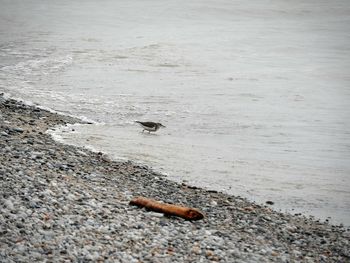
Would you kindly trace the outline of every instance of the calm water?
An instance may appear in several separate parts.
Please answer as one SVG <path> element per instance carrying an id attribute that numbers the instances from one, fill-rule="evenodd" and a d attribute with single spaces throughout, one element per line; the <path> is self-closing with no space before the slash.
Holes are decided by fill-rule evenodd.
<path id="1" fill-rule="evenodd" d="M 108 153 L 118 159 L 129 159 L 147 164 L 167 174 L 171 179 L 243 196 L 261 203 L 272 199 L 276 209 L 307 213 L 323 219 L 331 215 L 333 222 L 350 225 L 350 71 L 350 5 L 348 0 L 339 1 L 334 5 L 329 1 L 243 1 L 221 0 L 187 1 L 154 0 L 118 1 L 9 1 L 0 0 L 0 90 L 17 97 L 66 113 L 84 117 L 96 121 L 96 125 L 74 127 L 75 132 L 61 131 L 55 134 L 67 142 L 91 147 Z M 149 120 L 161 122 L 168 127 L 152 135 L 142 133 L 134 120 Z"/>

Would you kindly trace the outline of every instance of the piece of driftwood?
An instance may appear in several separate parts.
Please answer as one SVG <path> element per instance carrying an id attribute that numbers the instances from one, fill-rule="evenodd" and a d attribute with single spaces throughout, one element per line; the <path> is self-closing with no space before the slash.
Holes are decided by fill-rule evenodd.
<path id="1" fill-rule="evenodd" d="M 183 218 L 187 220 L 199 220 L 204 218 L 204 214 L 198 210 L 194 208 L 184 207 L 183 206 L 164 203 L 159 202 L 154 200 L 142 197 L 137 197 L 130 201 L 130 205 L 134 205 L 140 207 L 144 207 L 148 210 L 156 212 L 163 213 L 166 215 L 170 215 L 177 216 Z"/>

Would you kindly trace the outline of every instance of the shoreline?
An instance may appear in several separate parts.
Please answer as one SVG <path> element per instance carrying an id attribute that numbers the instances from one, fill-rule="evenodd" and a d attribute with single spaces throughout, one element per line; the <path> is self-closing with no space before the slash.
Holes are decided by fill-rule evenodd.
<path id="1" fill-rule="evenodd" d="M 17 261 L 22 262 L 47 260 L 54 262 L 66 261 L 137 262 L 202 262 L 210 261 L 233 262 L 300 262 L 345 262 L 350 260 L 348 248 L 350 241 L 349 229 L 308 218 L 275 211 L 266 206 L 259 205 L 243 198 L 174 182 L 147 167 L 130 162 L 113 161 L 103 154 L 79 147 L 60 143 L 54 140 L 47 130 L 56 126 L 83 122 L 76 118 L 55 113 L 11 99 L 6 99 L 0 94 L 0 164 L 0 176 L 2 192 L 0 203 L 1 210 L 0 225 L 0 261 L 5 262 Z M 192 222 L 147 211 L 129 205 L 129 201 L 135 196 L 143 196 L 170 203 L 180 204 L 197 208 L 207 214 L 204 220 Z"/>

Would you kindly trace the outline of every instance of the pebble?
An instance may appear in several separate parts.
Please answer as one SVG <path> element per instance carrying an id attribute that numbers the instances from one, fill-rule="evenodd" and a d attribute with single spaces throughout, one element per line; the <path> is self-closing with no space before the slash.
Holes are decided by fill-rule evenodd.
<path id="1" fill-rule="evenodd" d="M 19 133 L 23 133 L 25 131 L 21 128 L 16 127 L 12 129 L 14 131 Z"/>
<path id="2" fill-rule="evenodd" d="M 7 199 L 7 201 L 6 199 L 4 203 L 6 207 L 10 210 L 14 210 L 14 206 L 11 200 Z"/>
<path id="3" fill-rule="evenodd" d="M 6 137 L 10 135 L 6 132 L 5 131 L 1 131 L 0 135 L 1 133 L 1 135 Z"/>

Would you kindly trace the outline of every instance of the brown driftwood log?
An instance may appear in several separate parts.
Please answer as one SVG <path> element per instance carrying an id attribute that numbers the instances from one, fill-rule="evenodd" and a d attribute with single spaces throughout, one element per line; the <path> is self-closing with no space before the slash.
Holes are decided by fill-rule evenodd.
<path id="1" fill-rule="evenodd" d="M 185 207 L 171 204 L 163 203 L 150 199 L 142 197 L 137 197 L 130 201 L 130 205 L 134 205 L 140 207 L 144 207 L 148 210 L 156 212 L 163 213 L 166 215 L 170 215 L 177 216 L 183 218 L 187 220 L 199 220 L 204 218 L 204 214 L 198 210 L 194 208 Z"/>

